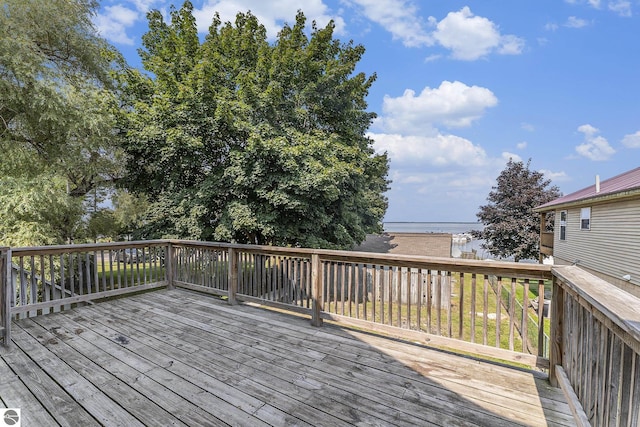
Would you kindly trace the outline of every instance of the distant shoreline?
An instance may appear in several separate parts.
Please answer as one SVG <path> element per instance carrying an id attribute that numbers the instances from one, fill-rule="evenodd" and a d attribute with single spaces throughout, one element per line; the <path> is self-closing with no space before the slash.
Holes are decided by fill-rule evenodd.
<path id="1" fill-rule="evenodd" d="M 383 224 L 439 224 L 479 224 L 479 222 L 473 221 L 384 221 Z"/>
<path id="2" fill-rule="evenodd" d="M 399 232 L 422 233 L 449 233 L 453 234 L 466 233 L 475 230 L 480 230 L 484 227 L 481 223 L 475 222 L 408 222 L 383 222 L 383 230 L 386 232 Z"/>
<path id="3" fill-rule="evenodd" d="M 383 228 L 384 232 L 389 233 L 446 233 L 454 235 L 464 233 L 468 233 L 474 230 L 482 230 L 484 227 L 482 223 L 474 222 L 408 222 L 383 222 Z M 487 251 L 481 247 L 483 240 L 473 239 L 470 241 L 453 244 L 463 252 L 469 252 L 476 251 L 478 256 L 483 259 L 489 256 Z"/>

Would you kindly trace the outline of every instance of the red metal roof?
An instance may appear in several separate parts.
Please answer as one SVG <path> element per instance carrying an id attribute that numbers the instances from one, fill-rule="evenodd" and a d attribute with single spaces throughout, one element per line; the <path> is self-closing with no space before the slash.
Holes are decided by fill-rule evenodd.
<path id="1" fill-rule="evenodd" d="M 634 169 L 609 179 L 600 182 L 600 191 L 596 193 L 596 185 L 595 184 L 537 207 L 536 210 L 544 210 L 549 207 L 605 196 L 609 196 L 618 193 L 640 189 L 640 167 Z"/>

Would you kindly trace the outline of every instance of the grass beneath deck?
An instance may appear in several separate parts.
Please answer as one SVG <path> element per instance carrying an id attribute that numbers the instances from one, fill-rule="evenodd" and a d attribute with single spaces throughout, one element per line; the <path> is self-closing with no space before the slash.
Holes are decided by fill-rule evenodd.
<path id="1" fill-rule="evenodd" d="M 499 303 L 496 292 L 497 284 L 485 283 L 483 279 L 476 279 L 475 286 L 471 275 L 465 275 L 462 292 L 458 278 L 452 278 L 450 305 L 442 304 L 440 311 L 434 303 L 430 309 L 424 304 L 400 304 L 396 301 L 389 302 L 387 292 L 384 302 L 370 300 L 365 302 L 345 299 L 343 302 L 338 299 L 324 302 L 324 310 L 333 313 L 412 330 L 417 330 L 437 335 L 523 352 L 522 327 L 522 307 L 516 304 L 513 324 L 509 317 L 509 303 L 510 283 L 502 283 L 502 299 L 500 303 L 500 320 L 496 316 Z M 529 306 L 526 312 L 529 319 L 527 326 L 528 345 L 525 351 L 536 355 L 538 345 L 537 312 Z M 519 282 L 516 286 L 516 301 L 523 302 L 524 288 Z M 537 287 L 529 290 L 529 301 L 536 297 Z M 544 326 L 545 332 L 549 336 L 550 324 L 547 319 Z"/>
<path id="2" fill-rule="evenodd" d="M 117 287 L 128 286 L 132 284 L 145 283 L 155 281 L 164 280 L 165 274 L 165 267 L 158 261 L 145 262 L 129 264 L 122 262 L 112 262 L 111 265 L 105 263 L 103 271 L 102 263 L 97 263 L 97 269 L 98 281 L 101 285 L 104 281 L 108 284 L 120 285 Z"/>

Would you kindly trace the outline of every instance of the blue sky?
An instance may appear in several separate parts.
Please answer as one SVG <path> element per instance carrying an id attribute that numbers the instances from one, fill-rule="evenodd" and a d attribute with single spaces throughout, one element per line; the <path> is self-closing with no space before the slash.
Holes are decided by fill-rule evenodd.
<path id="1" fill-rule="evenodd" d="M 640 1 L 612 0 L 498 1 L 327 0 L 193 0 L 199 29 L 204 35 L 216 10 L 224 21 L 232 20 L 237 12 L 251 10 L 266 28 L 272 40 L 284 22 L 293 23 L 298 8 L 322 26 L 333 18 L 337 29 L 336 38 L 365 45 L 367 51 L 357 70 L 378 76 L 368 96 L 369 109 L 379 115 L 369 132 L 376 150 L 389 152 L 391 185 L 386 221 L 475 221 L 477 213 L 509 158 L 531 162 L 531 168 L 543 172 L 565 195 L 593 184 L 597 174 L 603 180 L 640 166 Z M 102 0 L 100 12 L 93 20 L 101 33 L 124 54 L 130 64 L 139 66 L 137 51 L 141 36 L 147 29 L 146 12 L 154 8 L 167 13 L 171 4 L 180 7 L 182 3 L 159 0 Z"/>

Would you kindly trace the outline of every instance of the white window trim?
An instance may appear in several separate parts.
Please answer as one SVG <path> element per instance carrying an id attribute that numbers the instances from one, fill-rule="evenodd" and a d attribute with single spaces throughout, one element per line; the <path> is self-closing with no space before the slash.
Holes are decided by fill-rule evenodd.
<path id="1" fill-rule="evenodd" d="M 568 240 L 566 239 L 567 223 L 568 211 L 564 210 L 560 212 L 560 223 L 559 240 L 564 241 Z M 564 213 L 564 220 L 562 219 L 563 215 Z M 564 231 L 564 238 L 563 235 L 563 229 Z"/>
<path id="2" fill-rule="evenodd" d="M 581 208 L 580 215 L 580 229 L 583 230 L 590 230 L 591 222 L 591 207 L 584 207 L 586 208 Z M 586 227 L 585 226 L 585 225 L 583 221 L 587 220 Z"/>

